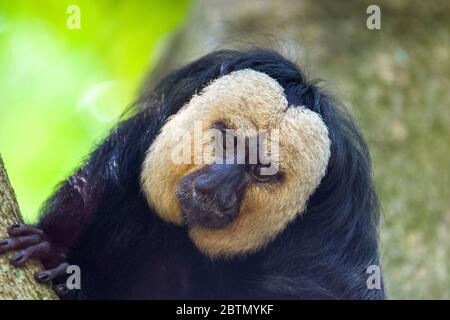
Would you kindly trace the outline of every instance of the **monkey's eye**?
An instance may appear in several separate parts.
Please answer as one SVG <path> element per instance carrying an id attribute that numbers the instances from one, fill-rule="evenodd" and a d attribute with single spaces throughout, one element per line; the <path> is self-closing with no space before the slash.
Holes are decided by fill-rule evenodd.
<path id="1" fill-rule="evenodd" d="M 256 181 L 261 182 L 268 182 L 274 179 L 278 174 L 272 175 L 274 174 L 268 174 L 264 172 L 263 168 L 271 167 L 268 165 L 256 164 L 258 165 L 254 165 L 250 166 L 250 173 L 251 175 Z"/>

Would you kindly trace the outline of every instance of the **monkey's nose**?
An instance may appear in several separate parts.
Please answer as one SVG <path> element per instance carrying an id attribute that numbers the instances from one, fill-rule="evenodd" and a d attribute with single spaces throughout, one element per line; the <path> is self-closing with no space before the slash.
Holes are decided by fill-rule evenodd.
<path id="1" fill-rule="evenodd" d="M 244 175 L 243 170 L 240 166 L 232 164 L 233 165 L 219 164 L 214 164 L 206 168 L 205 172 L 194 179 L 193 184 L 194 190 L 200 194 L 208 196 L 211 200 L 216 202 L 217 207 L 224 213 L 236 208 L 238 200 L 237 193 L 242 185 Z"/>
<path id="2" fill-rule="evenodd" d="M 198 177 L 194 180 L 194 188 L 196 192 L 209 196 L 211 199 L 215 199 L 220 210 L 223 211 L 228 211 L 234 208 L 237 202 L 236 190 L 232 188 L 225 182 L 220 182 L 212 177 L 205 174 Z"/>
<path id="3" fill-rule="evenodd" d="M 214 193 L 218 191 L 223 188 L 231 187 L 231 189 L 236 188 L 240 183 L 242 179 L 243 175 L 243 169 L 241 166 L 233 164 L 213 164 L 204 169 L 206 171 L 193 180 L 193 185 L 195 190 L 204 193 Z"/>
<path id="4" fill-rule="evenodd" d="M 197 192 L 209 194 L 209 193 L 213 193 L 217 188 L 217 187 L 220 183 L 217 178 L 211 175 L 206 174 L 202 174 L 194 180 L 193 184 L 194 188 Z"/>

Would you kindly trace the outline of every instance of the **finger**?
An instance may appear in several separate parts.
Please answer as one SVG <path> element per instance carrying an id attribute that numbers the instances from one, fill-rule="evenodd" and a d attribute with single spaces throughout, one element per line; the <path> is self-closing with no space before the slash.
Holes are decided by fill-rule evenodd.
<path id="1" fill-rule="evenodd" d="M 35 278 L 37 282 L 41 283 L 48 282 L 52 280 L 63 276 L 66 275 L 66 271 L 69 266 L 69 264 L 67 263 L 63 263 L 53 269 L 46 270 L 41 272 L 35 273 Z"/>
<path id="2" fill-rule="evenodd" d="M 10 226 L 9 226 L 7 230 L 9 235 L 12 236 L 23 236 L 27 235 L 36 234 L 42 236 L 43 236 L 43 231 L 33 226 L 22 224 L 15 224 Z"/>
<path id="3" fill-rule="evenodd" d="M 50 244 L 46 241 L 45 241 L 29 247 L 18 252 L 11 260 L 11 264 L 16 267 L 20 267 L 24 265 L 29 259 L 34 258 L 38 258 L 48 256 L 50 253 Z"/>
<path id="4" fill-rule="evenodd" d="M 61 283 L 62 284 L 58 284 L 52 287 L 55 292 L 60 298 L 66 296 L 69 292 L 70 291 L 65 284 Z"/>
<path id="5" fill-rule="evenodd" d="M 14 238 L 10 238 L 4 239 L 0 241 L 0 254 L 7 252 L 7 251 L 18 250 L 37 244 L 42 241 L 42 239 L 40 235 L 34 234 L 32 235 Z"/>

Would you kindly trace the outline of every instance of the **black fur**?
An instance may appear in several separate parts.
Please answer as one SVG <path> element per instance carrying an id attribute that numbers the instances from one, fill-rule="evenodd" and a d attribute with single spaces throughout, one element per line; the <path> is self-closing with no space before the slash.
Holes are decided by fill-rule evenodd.
<path id="1" fill-rule="evenodd" d="M 166 76 L 154 90 L 150 90 L 141 96 L 132 116 L 120 123 L 92 153 L 81 168 L 61 185 L 58 191 L 48 200 L 39 224 L 52 243 L 68 253 L 68 263 L 80 265 L 82 272 L 82 289 L 75 295 L 79 298 L 309 298 L 342 299 L 384 299 L 384 290 L 370 290 L 366 288 L 367 266 L 380 263 L 377 241 L 378 209 L 376 196 L 372 184 L 369 155 L 362 137 L 349 116 L 326 94 L 320 91 L 316 84 L 308 81 L 298 67 L 278 54 L 269 50 L 255 49 L 246 52 L 230 51 L 216 51 Z M 326 175 L 310 200 L 306 211 L 293 222 L 272 242 L 260 252 L 227 260 L 211 260 L 194 247 L 183 228 L 165 223 L 150 209 L 140 190 L 139 177 L 146 152 L 165 121 L 212 80 L 230 72 L 247 68 L 262 72 L 277 80 L 284 89 L 290 105 L 303 105 L 321 115 L 328 128 L 331 141 L 331 156 Z"/>

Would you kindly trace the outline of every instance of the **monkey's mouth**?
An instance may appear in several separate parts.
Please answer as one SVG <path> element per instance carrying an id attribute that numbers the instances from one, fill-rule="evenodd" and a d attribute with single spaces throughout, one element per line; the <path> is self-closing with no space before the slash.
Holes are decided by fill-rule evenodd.
<path id="1" fill-rule="evenodd" d="M 186 225 L 197 226 L 216 229 L 222 228 L 234 221 L 239 214 L 240 206 L 235 204 L 227 208 L 220 208 L 214 196 L 206 195 L 196 191 L 192 182 L 194 177 L 191 175 L 197 175 L 195 173 L 184 178 L 176 189 L 176 194 L 179 201 L 183 218 Z"/>

